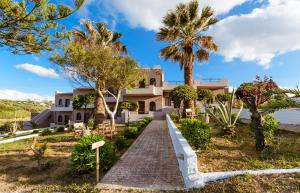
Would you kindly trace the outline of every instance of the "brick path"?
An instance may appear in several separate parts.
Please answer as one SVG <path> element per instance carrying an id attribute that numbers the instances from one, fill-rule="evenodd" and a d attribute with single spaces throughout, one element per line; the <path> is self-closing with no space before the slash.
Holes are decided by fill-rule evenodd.
<path id="1" fill-rule="evenodd" d="M 153 120 L 123 156 L 119 162 L 106 174 L 96 188 L 103 188 L 112 189 L 116 188 L 135 189 L 155 189 L 166 190 L 183 189 L 183 183 L 181 175 L 179 171 L 178 164 L 173 148 L 170 136 L 168 132 L 166 121 Z"/>

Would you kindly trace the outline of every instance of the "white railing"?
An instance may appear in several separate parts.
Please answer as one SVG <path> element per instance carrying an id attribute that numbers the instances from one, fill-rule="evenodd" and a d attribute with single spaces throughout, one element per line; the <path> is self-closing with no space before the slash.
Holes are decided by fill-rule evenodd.
<path id="1" fill-rule="evenodd" d="M 144 88 L 140 88 L 126 89 L 125 91 L 125 95 L 162 95 L 162 88 L 160 87 L 156 87 L 152 85 L 148 86 L 150 87 Z"/>
<path id="2" fill-rule="evenodd" d="M 184 180 L 185 186 L 187 188 L 195 187 L 199 187 L 203 185 L 203 180 L 201 180 L 201 176 L 199 175 L 197 163 L 197 156 L 195 152 L 191 147 L 187 141 L 171 119 L 169 115 L 167 113 L 166 118 L 170 135 L 172 140 L 173 146 L 178 162 L 181 173 Z"/>

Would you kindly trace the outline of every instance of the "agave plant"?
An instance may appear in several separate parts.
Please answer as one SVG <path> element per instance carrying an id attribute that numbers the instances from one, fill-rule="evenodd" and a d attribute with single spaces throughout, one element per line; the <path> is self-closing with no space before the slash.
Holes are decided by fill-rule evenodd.
<path id="1" fill-rule="evenodd" d="M 234 89 L 228 102 L 229 103 L 223 103 L 218 100 L 216 105 L 212 105 L 208 108 L 207 109 L 207 113 L 211 116 L 215 118 L 223 127 L 223 131 L 225 135 L 232 136 L 236 135 L 235 134 L 235 126 L 238 119 L 242 111 L 243 107 L 243 104 L 241 107 L 239 110 L 239 111 L 236 116 L 234 116 L 233 111 L 234 102 L 235 96 L 235 91 Z"/>

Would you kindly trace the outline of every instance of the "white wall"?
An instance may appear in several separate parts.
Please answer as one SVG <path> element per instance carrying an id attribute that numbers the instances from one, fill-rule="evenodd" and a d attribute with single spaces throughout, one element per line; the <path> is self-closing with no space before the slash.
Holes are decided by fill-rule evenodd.
<path id="1" fill-rule="evenodd" d="M 296 109 L 284 109 L 286 110 L 281 110 L 274 113 L 274 116 L 280 123 L 285 124 L 293 124 L 300 125 L 300 110 Z M 250 119 L 251 115 L 251 114 L 248 109 L 243 109 L 243 110 L 240 117 L 243 119 Z M 235 109 L 235 113 L 236 112 L 239 110 Z"/>

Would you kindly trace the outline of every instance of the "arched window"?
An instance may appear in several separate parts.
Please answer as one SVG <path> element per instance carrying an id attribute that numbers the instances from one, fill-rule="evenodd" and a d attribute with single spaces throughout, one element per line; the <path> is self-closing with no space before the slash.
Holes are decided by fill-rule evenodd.
<path id="1" fill-rule="evenodd" d="M 59 115 L 58 118 L 58 122 L 61 123 L 64 121 L 61 119 L 63 119 L 61 115 Z"/>
<path id="2" fill-rule="evenodd" d="M 156 86 L 156 79 L 155 78 L 151 78 L 150 81 L 150 85 Z"/>
<path id="3" fill-rule="evenodd" d="M 62 99 L 59 99 L 58 104 L 60 106 L 62 106 Z"/>
<path id="4" fill-rule="evenodd" d="M 145 88 L 146 87 L 145 80 L 144 78 L 143 80 L 139 82 L 139 88 Z"/>
<path id="5" fill-rule="evenodd" d="M 150 101 L 150 111 L 156 111 L 156 103 L 152 101 L 151 103 Z"/>
<path id="6" fill-rule="evenodd" d="M 76 120 L 81 120 L 82 119 L 81 115 L 82 114 L 78 112 L 76 115 Z"/>

